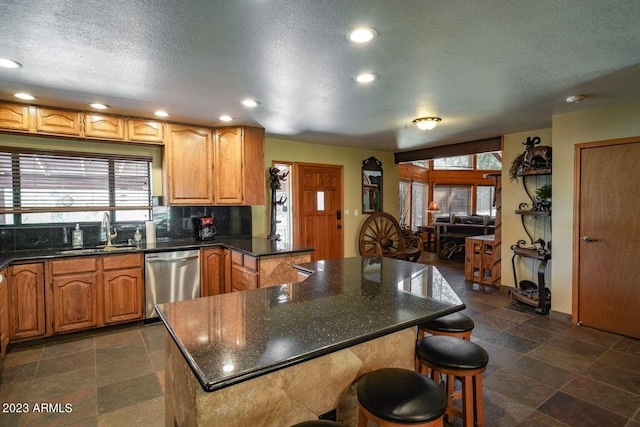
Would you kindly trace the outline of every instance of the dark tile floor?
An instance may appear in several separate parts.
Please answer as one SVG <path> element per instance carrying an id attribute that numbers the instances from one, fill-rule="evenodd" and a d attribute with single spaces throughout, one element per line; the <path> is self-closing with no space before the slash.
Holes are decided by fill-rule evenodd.
<path id="1" fill-rule="evenodd" d="M 608 426 L 640 427 L 640 341 L 571 324 L 560 316 L 539 316 L 529 307 L 511 304 L 508 294 L 489 287 L 464 281 L 463 265 L 459 262 L 439 261 L 428 254 L 423 260 L 437 265 L 467 305 L 466 312 L 476 323 L 472 338 L 490 353 L 490 362 L 484 377 L 485 426 Z M 159 324 L 145 325 L 135 324 L 103 331 L 75 334 L 28 344 L 13 345 L 1 363 L 0 390 L 0 426 L 164 426 L 164 376 L 163 327 Z M 18 414 L 10 403 L 29 403 L 29 413 Z M 40 409 L 57 404 L 57 412 L 34 412 L 36 403 Z M 461 426 L 457 419 L 453 425 Z"/>

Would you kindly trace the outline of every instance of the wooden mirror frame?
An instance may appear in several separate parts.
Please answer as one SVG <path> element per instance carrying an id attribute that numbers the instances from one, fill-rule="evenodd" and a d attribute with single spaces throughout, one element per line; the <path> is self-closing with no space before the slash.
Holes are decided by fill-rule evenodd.
<path id="1" fill-rule="evenodd" d="M 376 212 L 382 212 L 383 208 L 382 198 L 383 192 L 383 174 L 382 163 L 374 157 L 370 157 L 362 162 L 362 202 L 363 200 L 362 211 L 363 214 L 368 214 Z"/>

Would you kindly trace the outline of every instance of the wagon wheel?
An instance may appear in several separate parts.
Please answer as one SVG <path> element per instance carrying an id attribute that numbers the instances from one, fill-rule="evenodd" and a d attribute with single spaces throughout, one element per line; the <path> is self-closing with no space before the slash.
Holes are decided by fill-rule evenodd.
<path id="1" fill-rule="evenodd" d="M 389 254 L 397 252 L 399 242 L 402 237 L 400 231 L 400 226 L 394 217 L 384 212 L 379 212 L 371 215 L 365 222 L 362 227 L 359 240 L 360 246 L 360 254 L 363 256 L 389 256 Z M 378 253 L 377 244 L 381 245 L 383 253 Z"/>

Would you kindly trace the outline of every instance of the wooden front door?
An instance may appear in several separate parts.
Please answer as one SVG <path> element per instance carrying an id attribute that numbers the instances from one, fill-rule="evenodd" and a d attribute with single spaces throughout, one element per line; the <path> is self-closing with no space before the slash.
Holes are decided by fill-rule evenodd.
<path id="1" fill-rule="evenodd" d="M 576 222 L 574 236 L 576 240 L 574 270 L 574 321 L 583 325 L 640 339 L 640 293 L 637 288 L 640 275 L 640 264 L 638 260 L 638 245 L 640 241 L 640 223 L 637 216 L 640 211 L 640 176 L 637 170 L 640 163 L 640 138 L 583 144 L 576 147 L 578 173 L 575 209 Z"/>
<path id="2" fill-rule="evenodd" d="M 295 202 L 293 205 L 294 243 L 301 246 L 310 247 L 316 249 L 311 255 L 312 261 L 327 259 L 336 259 L 343 258 L 343 230 L 342 226 L 343 204 L 342 192 L 343 166 L 315 164 L 295 163 L 293 175 L 296 183 L 294 191 Z"/>

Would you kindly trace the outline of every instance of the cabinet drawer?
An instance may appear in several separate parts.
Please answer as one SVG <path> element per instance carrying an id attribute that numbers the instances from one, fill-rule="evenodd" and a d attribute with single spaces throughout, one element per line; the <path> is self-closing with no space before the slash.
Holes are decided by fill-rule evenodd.
<path id="1" fill-rule="evenodd" d="M 111 255 L 103 257 L 103 270 L 118 269 L 132 267 L 142 267 L 142 255 L 138 253 L 134 254 L 118 255 Z"/>
<path id="2" fill-rule="evenodd" d="M 258 259 L 259 258 L 246 255 L 244 255 L 244 266 L 249 269 L 257 272 L 258 268 Z"/>
<path id="3" fill-rule="evenodd" d="M 231 258 L 232 256 L 232 261 L 234 264 L 241 265 L 241 266 L 244 265 L 243 258 L 243 253 L 235 251 L 232 251 Z"/>
<path id="4" fill-rule="evenodd" d="M 52 267 L 52 274 L 55 275 L 73 273 L 97 271 L 97 258 L 93 257 L 79 257 L 77 258 L 65 259 L 52 261 L 51 265 Z"/>

